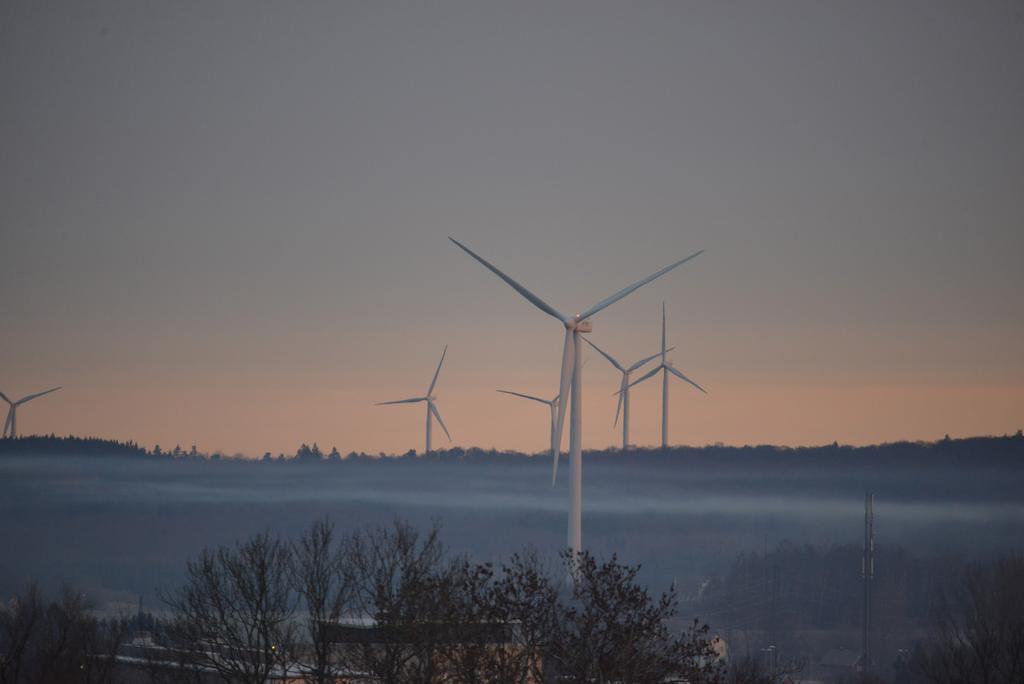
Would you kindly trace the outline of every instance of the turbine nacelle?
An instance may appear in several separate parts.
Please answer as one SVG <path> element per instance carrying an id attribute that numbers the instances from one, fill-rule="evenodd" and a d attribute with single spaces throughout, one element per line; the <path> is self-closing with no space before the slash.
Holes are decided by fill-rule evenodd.
<path id="1" fill-rule="evenodd" d="M 576 331 L 582 333 L 591 333 L 593 329 L 592 322 L 588 319 L 580 320 L 578 316 L 565 322 L 565 326 L 568 331 Z"/>

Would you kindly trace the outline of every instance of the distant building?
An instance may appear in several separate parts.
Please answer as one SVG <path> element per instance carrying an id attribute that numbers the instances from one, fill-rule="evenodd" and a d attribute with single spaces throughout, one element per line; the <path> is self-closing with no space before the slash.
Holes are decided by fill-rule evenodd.
<path id="1" fill-rule="evenodd" d="M 843 648 L 837 648 L 828 651 L 822 657 L 815 669 L 816 674 L 827 680 L 835 680 L 842 679 L 861 672 L 861 651 Z"/>
<path id="2" fill-rule="evenodd" d="M 187 652 L 158 645 L 146 633 L 140 633 L 129 642 L 123 645 L 114 657 L 116 664 L 112 680 L 121 684 L 150 684 L 155 681 L 190 681 L 199 684 L 223 684 L 223 680 L 217 672 L 211 668 L 196 665 Z M 280 671 L 270 673 L 268 681 L 277 684 L 303 684 L 306 680 L 299 674 L 301 665 L 290 672 Z"/>
<path id="3" fill-rule="evenodd" d="M 518 623 L 506 623 L 448 624 L 427 622 L 401 625 L 380 625 L 371 620 L 357 620 L 344 622 L 324 623 L 321 627 L 323 637 L 329 642 L 338 645 L 341 649 L 356 648 L 384 649 L 397 646 L 431 645 L 438 658 L 445 658 L 442 654 L 462 645 L 492 649 L 500 649 L 511 655 L 523 654 L 517 638 Z M 438 668 L 443 669 L 446 663 L 438 662 Z M 537 684 L 531 678 L 524 684 Z M 372 677 L 365 676 L 365 681 L 372 681 Z"/>

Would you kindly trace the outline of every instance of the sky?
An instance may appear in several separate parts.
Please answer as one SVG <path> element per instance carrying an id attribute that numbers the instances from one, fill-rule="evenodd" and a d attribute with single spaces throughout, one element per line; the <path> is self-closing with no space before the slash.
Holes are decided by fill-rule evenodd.
<path id="1" fill-rule="evenodd" d="M 1024 426 L 1024 10 L 1020 2 L 628 2 L 212 2 L 7 2 L 0 5 L 0 390 L 11 396 L 64 386 L 18 411 L 20 432 L 90 435 L 251 455 L 294 451 L 302 441 L 350 451 L 399 453 L 423 447 L 423 405 L 375 407 L 374 402 L 423 395 L 445 344 L 449 352 L 435 394 L 454 444 L 539 451 L 547 442 L 547 408 L 495 393 L 495 388 L 556 395 L 563 329 L 445 239 L 458 238 L 563 312 L 580 312 L 623 286 L 702 248 L 706 253 L 595 316 L 592 341 L 629 363 L 658 349 L 663 300 L 675 365 L 709 390 L 706 396 L 679 382 L 671 386 L 670 442 L 678 444 L 850 444 L 1014 432 Z M 602 358 L 590 351 L 584 375 L 584 447 L 606 448 L 621 439 L 613 423 L 618 376 Z M 652 380 L 633 391 L 632 439 L 643 446 L 660 439 L 660 383 Z"/>

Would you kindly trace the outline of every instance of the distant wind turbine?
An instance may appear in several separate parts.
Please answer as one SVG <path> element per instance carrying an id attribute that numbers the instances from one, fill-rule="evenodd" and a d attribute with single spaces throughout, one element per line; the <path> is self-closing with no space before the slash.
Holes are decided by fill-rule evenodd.
<path id="1" fill-rule="evenodd" d="M 540 310 L 557 319 L 566 328 L 560 374 L 558 411 L 555 441 L 560 450 L 562 431 L 564 426 L 566 398 L 569 394 L 570 382 L 572 390 L 570 408 L 570 506 L 568 526 L 568 547 L 574 553 L 581 551 L 582 449 L 582 382 L 580 333 L 590 333 L 593 327 L 589 318 L 646 284 L 699 255 L 703 250 L 677 261 L 649 276 L 619 291 L 579 314 L 568 316 L 562 314 L 507 275 L 459 242 L 449 237 L 452 242 L 495 274 Z"/>
<path id="2" fill-rule="evenodd" d="M 661 363 L 645 375 L 625 387 L 623 391 L 627 391 L 631 387 L 640 383 L 656 375 L 659 371 L 663 371 L 662 396 L 662 448 L 666 448 L 668 444 L 668 377 L 670 373 L 683 380 L 707 395 L 706 390 L 675 368 L 671 361 L 666 360 L 666 354 L 672 349 L 666 349 L 666 324 L 665 305 L 663 301 L 662 340 Z"/>
<path id="3" fill-rule="evenodd" d="M 446 344 L 437 368 L 425 396 L 393 401 L 380 402 L 375 405 L 386 405 L 424 402 L 427 404 L 426 415 L 426 423 L 425 454 L 431 452 L 432 417 L 436 419 L 451 442 L 451 437 L 435 404 L 436 397 L 432 394 L 437 381 L 440 370 L 446 354 L 447 346 Z"/>
<path id="4" fill-rule="evenodd" d="M 61 387 L 56 387 L 45 391 L 29 395 L 15 401 L 10 400 L 6 395 L 0 392 L 0 397 L 9 404 L 9 409 L 5 423 L 2 436 L 5 438 L 15 438 L 17 435 L 16 429 L 17 407 L 22 405 L 34 399 L 61 389 Z"/>
<path id="5" fill-rule="evenodd" d="M 613 425 L 617 424 L 621 412 L 623 421 L 622 432 L 622 449 L 626 450 L 629 446 L 629 418 L 630 414 L 629 397 L 629 379 L 631 374 L 647 363 L 659 356 L 661 352 L 646 357 L 627 367 L 623 367 L 619 362 L 588 339 L 584 340 L 608 360 L 621 374 L 620 389 L 618 393 L 618 400 L 615 418 Z M 665 353 L 672 351 L 675 347 L 667 349 Z"/>
<path id="6" fill-rule="evenodd" d="M 552 484 L 554 485 L 556 479 L 558 462 L 557 453 L 559 449 L 559 445 L 556 441 L 557 421 L 557 416 L 559 397 L 557 396 L 550 400 L 511 391 L 498 389 L 498 392 L 507 394 L 538 402 L 549 406 L 551 419 L 550 430 L 550 448 L 553 458 L 553 463 Z"/>

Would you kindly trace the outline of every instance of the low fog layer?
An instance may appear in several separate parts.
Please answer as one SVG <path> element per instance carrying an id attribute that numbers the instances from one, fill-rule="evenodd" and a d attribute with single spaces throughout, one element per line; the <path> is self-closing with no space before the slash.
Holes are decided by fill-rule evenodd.
<path id="1" fill-rule="evenodd" d="M 62 454 L 10 442 L 0 449 L 0 592 L 7 594 L 32 577 L 52 586 L 65 581 L 87 589 L 102 603 L 134 601 L 138 594 L 155 603 L 156 589 L 178 582 L 186 560 L 205 546 L 234 541 L 264 529 L 293 536 L 317 517 L 328 515 L 341 530 L 400 517 L 424 527 L 438 520 L 451 547 L 483 560 L 503 557 L 530 544 L 543 554 L 555 555 L 566 542 L 567 468 L 552 488 L 550 458 L 459 450 L 426 458 L 360 459 L 316 463 L 178 459 L 76 452 L 64 446 Z M 615 552 L 626 562 L 643 564 L 645 577 L 657 585 L 677 579 L 685 595 L 704 580 L 724 574 L 738 555 L 786 542 L 827 546 L 859 543 L 862 535 L 864 492 L 873 491 L 879 563 L 887 550 L 901 547 L 922 555 L 953 554 L 975 558 L 1024 548 L 1024 437 L 1013 437 L 852 449 L 835 446 L 800 450 L 711 448 L 644 452 L 595 452 L 584 455 L 584 545 L 601 556 Z"/>

